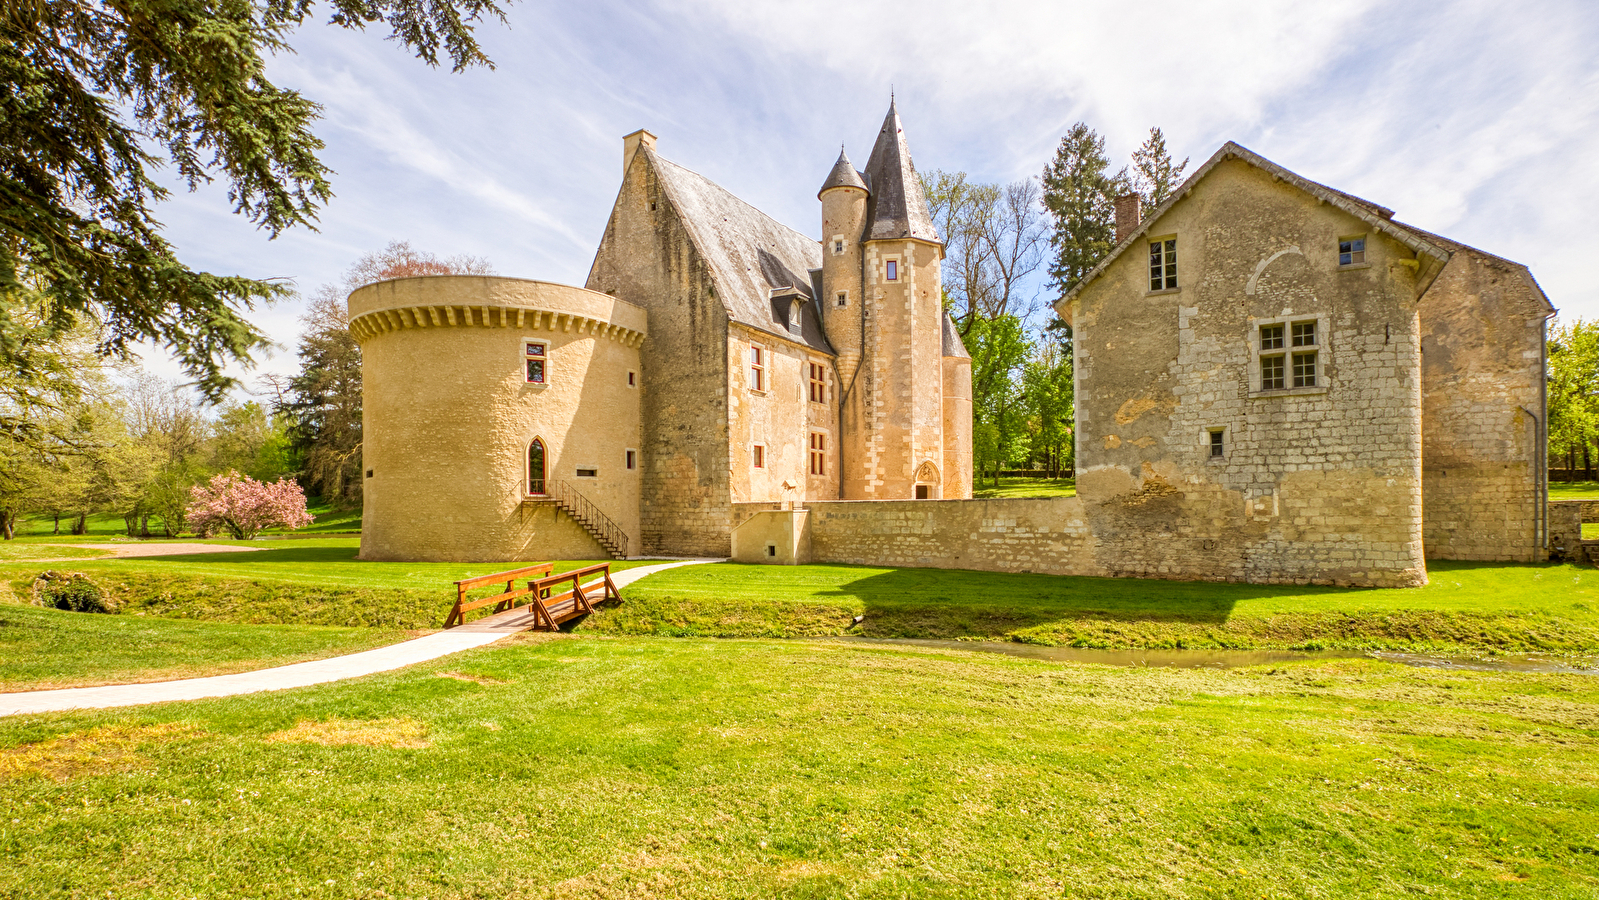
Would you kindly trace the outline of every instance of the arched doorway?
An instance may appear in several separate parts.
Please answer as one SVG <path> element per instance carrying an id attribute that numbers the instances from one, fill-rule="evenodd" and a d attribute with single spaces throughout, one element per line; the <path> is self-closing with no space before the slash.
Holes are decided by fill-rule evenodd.
<path id="1" fill-rule="evenodd" d="M 916 472 L 914 494 L 915 499 L 937 499 L 939 494 L 940 481 L 937 467 L 931 461 L 921 463 Z"/>
<path id="2" fill-rule="evenodd" d="M 541 439 L 536 438 L 529 444 L 528 457 L 528 494 L 543 495 L 547 493 L 546 486 L 546 474 L 545 447 Z"/>

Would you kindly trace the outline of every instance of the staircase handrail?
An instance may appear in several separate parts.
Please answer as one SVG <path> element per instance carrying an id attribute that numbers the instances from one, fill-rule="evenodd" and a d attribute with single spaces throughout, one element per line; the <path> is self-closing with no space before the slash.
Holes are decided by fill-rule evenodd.
<path id="1" fill-rule="evenodd" d="M 564 480 L 555 480 L 548 483 L 551 488 L 550 495 L 609 549 L 620 558 L 627 558 L 628 534 L 586 497 Z"/>

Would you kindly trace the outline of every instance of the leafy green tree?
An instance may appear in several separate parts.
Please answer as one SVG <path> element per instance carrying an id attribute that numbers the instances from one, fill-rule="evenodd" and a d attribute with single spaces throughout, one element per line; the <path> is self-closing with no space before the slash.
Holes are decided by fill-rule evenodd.
<path id="1" fill-rule="evenodd" d="M 103 351 L 127 358 L 130 344 L 148 340 L 168 348 L 208 399 L 218 400 L 234 383 L 223 367 L 266 345 L 264 336 L 242 316 L 253 304 L 288 295 L 284 284 L 192 270 L 161 235 L 151 207 L 169 193 L 153 179 L 153 170 L 168 165 L 193 189 L 220 176 L 227 184 L 234 209 L 273 235 L 296 225 L 310 225 L 331 191 L 312 126 L 321 108 L 297 92 L 277 87 L 265 78 L 265 57 L 290 50 L 289 36 L 313 12 L 313 0 L 118 0 L 13 0 L 0 6 L 0 369 L 26 371 L 31 359 L 26 346 L 39 323 L 27 321 L 33 294 L 44 297 L 44 328 L 58 334 L 89 320 L 104 326 L 99 338 Z M 444 52 L 457 70 L 488 62 L 472 35 L 473 22 L 504 16 L 494 0 L 329 0 L 331 23 L 350 29 L 384 21 L 396 38 L 432 66 Z"/>
<path id="2" fill-rule="evenodd" d="M 300 467 L 298 455 L 293 448 L 286 416 L 270 415 L 262 404 L 251 401 L 227 406 L 219 411 L 213 424 L 214 436 L 208 469 L 213 472 L 237 471 L 252 479 L 266 483 L 275 482 L 284 476 L 296 474 Z"/>
<path id="3" fill-rule="evenodd" d="M 1181 182 L 1183 173 L 1189 164 L 1188 157 L 1179 163 L 1174 164 L 1161 129 L 1154 126 L 1145 142 L 1132 155 L 1133 162 L 1131 174 L 1132 186 L 1140 195 L 1142 205 L 1146 214 L 1166 201 Z"/>
<path id="4" fill-rule="evenodd" d="M 1568 473 L 1576 470 L 1579 456 L 1587 479 L 1594 479 L 1594 462 L 1591 450 L 1599 436 L 1599 321 L 1590 322 L 1578 319 L 1569 323 L 1555 322 L 1550 331 L 1548 342 L 1547 432 L 1551 457 L 1564 456 Z"/>
<path id="5" fill-rule="evenodd" d="M 1051 244 L 1054 252 L 1049 271 L 1053 286 L 1063 293 L 1080 281 L 1115 245 L 1114 198 L 1127 187 L 1127 177 L 1124 172 L 1110 173 L 1104 138 L 1080 121 L 1074 125 L 1062 139 L 1052 160 L 1044 169 L 1042 202 L 1052 219 Z"/>
<path id="6" fill-rule="evenodd" d="M 1004 464 L 1018 458 L 1023 449 L 1026 432 L 1026 410 L 1019 380 L 1031 348 L 1028 333 L 1020 316 L 1006 315 L 991 319 L 976 317 L 966 339 L 973 364 L 973 437 L 974 469 L 979 475 L 992 469 L 997 484 L 998 474 Z"/>
<path id="7" fill-rule="evenodd" d="M 1026 413 L 1029 449 L 1032 460 L 1049 470 L 1054 478 L 1072 474 L 1075 460 L 1074 431 L 1074 388 L 1070 345 L 1043 336 L 1035 343 L 1021 373 L 1021 397 Z"/>

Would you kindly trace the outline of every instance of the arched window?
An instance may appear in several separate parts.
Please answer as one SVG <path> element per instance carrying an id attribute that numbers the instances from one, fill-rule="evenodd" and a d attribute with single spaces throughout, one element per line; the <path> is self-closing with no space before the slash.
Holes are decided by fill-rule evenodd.
<path id="1" fill-rule="evenodd" d="M 541 495 L 546 493 L 545 447 L 541 439 L 535 438 L 529 446 L 528 455 L 528 494 Z"/>

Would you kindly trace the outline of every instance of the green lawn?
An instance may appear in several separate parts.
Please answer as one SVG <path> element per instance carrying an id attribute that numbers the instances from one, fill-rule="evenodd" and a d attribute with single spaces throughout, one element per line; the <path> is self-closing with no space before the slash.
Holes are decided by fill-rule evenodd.
<path id="1" fill-rule="evenodd" d="M 974 484 L 973 493 L 974 498 L 984 499 L 1039 498 L 1076 496 L 1075 481 L 1069 478 L 1057 479 L 1037 478 L 1001 477 L 997 486 L 992 479 L 980 479 Z"/>
<path id="2" fill-rule="evenodd" d="M 155 681 L 245 671 L 362 651 L 402 641 L 410 635 L 403 631 L 379 628 L 338 628 L 280 625 L 255 626 L 175 620 L 135 614 L 107 615 L 68 612 L 10 603 L 0 605 L 0 691 L 8 692 L 84 685 Z"/>
<path id="3" fill-rule="evenodd" d="M 1599 500 L 1599 482 L 1550 482 L 1548 496 L 1550 500 Z"/>
<path id="4" fill-rule="evenodd" d="M 594 616 L 583 627 L 604 633 L 727 636 L 863 635 L 1004 640 L 1093 647 L 1320 648 L 1545 651 L 1599 651 L 1599 571 L 1577 567 L 1439 562 L 1431 565 L 1431 583 L 1425 588 L 1380 590 L 1308 586 L 1183 582 L 828 565 L 785 567 L 721 564 L 686 567 L 657 574 L 630 587 L 625 605 Z"/>
<path id="5" fill-rule="evenodd" d="M 143 708 L 0 720 L 0 895 L 21 899 L 53 897 L 473 898 L 506 897 L 1133 897 L 1592 898 L 1599 889 L 1599 678 L 1431 671 L 1374 661 L 1340 661 L 1227 671 L 1114 669 L 955 653 L 817 643 L 577 637 L 499 645 L 391 674 L 295 691 Z"/>

